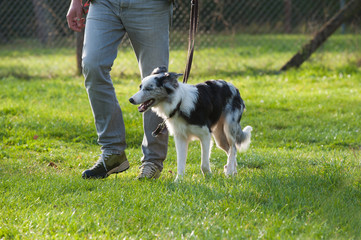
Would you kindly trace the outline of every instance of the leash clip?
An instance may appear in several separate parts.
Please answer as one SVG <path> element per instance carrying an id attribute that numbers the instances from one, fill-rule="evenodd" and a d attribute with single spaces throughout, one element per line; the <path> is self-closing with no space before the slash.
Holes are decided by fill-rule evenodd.
<path id="1" fill-rule="evenodd" d="M 152 134 L 153 137 L 158 137 L 159 135 L 160 134 L 161 134 L 166 127 L 165 121 L 167 120 L 165 120 L 161 123 L 160 123 L 156 129 L 156 130 L 153 131 Z"/>

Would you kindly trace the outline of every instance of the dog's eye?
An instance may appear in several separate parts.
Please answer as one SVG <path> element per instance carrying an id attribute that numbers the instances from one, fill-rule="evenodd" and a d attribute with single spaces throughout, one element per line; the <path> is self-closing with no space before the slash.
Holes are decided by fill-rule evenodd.
<path id="1" fill-rule="evenodd" d="M 148 88 L 147 86 L 144 90 L 146 91 L 150 91 L 154 89 L 150 86 Z"/>
<path id="2" fill-rule="evenodd" d="M 154 89 L 154 85 L 152 84 L 148 85 L 147 84 L 144 88 L 145 91 L 150 91 Z"/>
<path id="3" fill-rule="evenodd" d="M 140 85 L 139 88 L 140 90 L 142 87 L 142 85 Z"/>

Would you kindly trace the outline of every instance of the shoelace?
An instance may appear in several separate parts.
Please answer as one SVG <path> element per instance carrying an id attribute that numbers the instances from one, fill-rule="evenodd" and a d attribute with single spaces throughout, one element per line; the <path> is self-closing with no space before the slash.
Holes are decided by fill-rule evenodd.
<path id="1" fill-rule="evenodd" d="M 156 167 L 154 163 L 148 162 L 146 162 L 142 164 L 139 168 L 140 170 L 142 167 L 142 171 L 141 174 L 146 176 L 149 177 L 149 176 L 151 177 L 155 174 L 156 170 Z"/>
<path id="2" fill-rule="evenodd" d="M 102 163 L 106 171 L 108 172 L 105 162 L 112 154 L 108 153 L 103 153 L 99 155 L 100 157 L 96 165 L 99 165 L 99 163 Z"/>

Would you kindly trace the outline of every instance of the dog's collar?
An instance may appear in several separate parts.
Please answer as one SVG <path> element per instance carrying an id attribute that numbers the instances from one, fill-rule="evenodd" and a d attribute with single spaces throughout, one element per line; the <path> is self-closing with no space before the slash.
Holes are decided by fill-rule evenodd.
<path id="1" fill-rule="evenodd" d="M 181 102 L 182 104 L 181 100 L 180 100 L 175 109 L 172 111 L 167 119 L 171 118 L 180 110 Z"/>
<path id="2" fill-rule="evenodd" d="M 156 130 L 152 132 L 152 136 L 155 137 L 156 137 L 164 130 L 166 126 L 165 124 L 166 120 L 167 120 L 173 117 L 180 109 L 181 104 L 181 100 L 180 100 L 175 109 L 170 113 L 169 117 L 165 119 L 162 123 L 159 124 Z"/>

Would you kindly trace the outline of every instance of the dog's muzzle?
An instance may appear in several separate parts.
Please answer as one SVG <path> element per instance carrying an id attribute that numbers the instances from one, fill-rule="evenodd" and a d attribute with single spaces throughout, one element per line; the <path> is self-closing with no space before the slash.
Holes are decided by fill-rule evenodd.
<path id="1" fill-rule="evenodd" d="M 143 103 L 142 102 L 138 108 L 139 113 L 140 112 L 144 112 L 148 110 L 148 108 L 152 106 L 155 101 L 154 99 L 149 99 L 151 100 L 148 100 Z M 134 99 L 133 97 L 129 99 L 129 102 L 135 105 L 138 104 Z"/>

